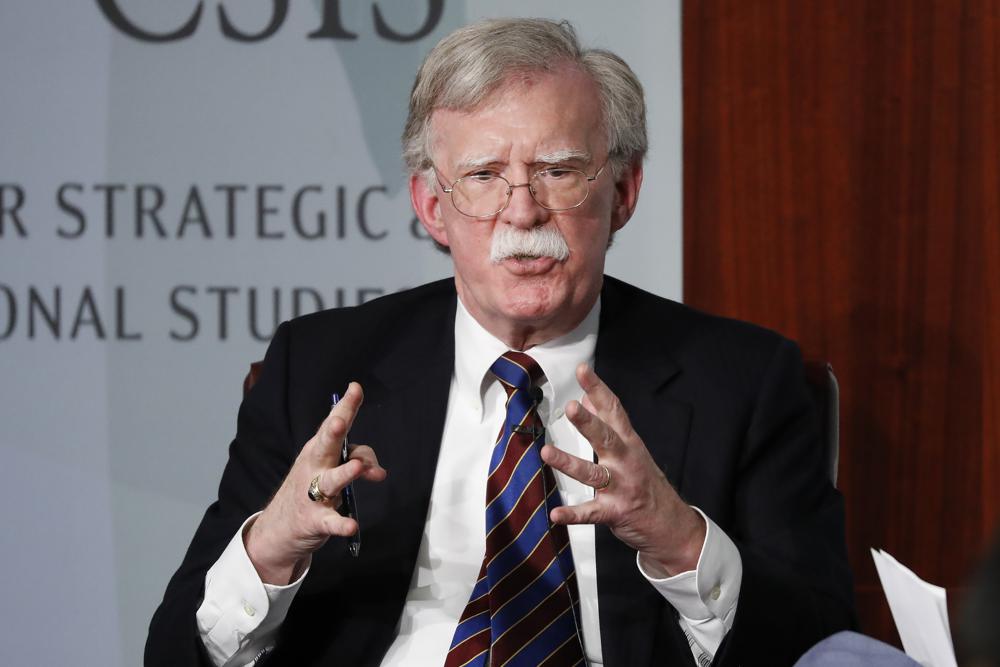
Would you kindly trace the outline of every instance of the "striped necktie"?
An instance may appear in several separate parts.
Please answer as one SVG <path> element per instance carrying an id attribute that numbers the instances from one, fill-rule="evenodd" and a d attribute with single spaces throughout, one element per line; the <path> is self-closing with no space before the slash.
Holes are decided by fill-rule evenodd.
<path id="1" fill-rule="evenodd" d="M 454 635 L 444 667 L 522 665 L 554 667 L 576 665 L 584 661 L 579 624 L 579 602 L 573 561 L 566 526 L 549 524 L 549 511 L 562 504 L 551 468 L 542 463 L 539 452 L 546 439 L 533 392 L 540 395 L 537 385 L 544 375 L 536 362 L 526 354 L 509 350 L 490 367 L 507 393 L 506 418 L 491 455 L 486 498 L 486 549 L 479 576 Z"/>

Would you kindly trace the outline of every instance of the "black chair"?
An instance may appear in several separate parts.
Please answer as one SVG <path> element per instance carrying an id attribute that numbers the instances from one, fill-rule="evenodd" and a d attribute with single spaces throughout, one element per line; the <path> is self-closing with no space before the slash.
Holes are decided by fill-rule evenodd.
<path id="1" fill-rule="evenodd" d="M 824 361 L 808 361 L 804 362 L 806 378 L 819 414 L 821 427 L 825 436 L 824 449 L 831 481 L 835 487 L 837 482 L 839 459 L 839 385 L 831 365 Z"/>

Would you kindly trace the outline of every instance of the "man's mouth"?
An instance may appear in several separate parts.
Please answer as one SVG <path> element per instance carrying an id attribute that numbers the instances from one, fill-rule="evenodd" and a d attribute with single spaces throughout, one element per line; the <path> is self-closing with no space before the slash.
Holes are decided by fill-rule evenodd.
<path id="1" fill-rule="evenodd" d="M 522 255 L 518 254 L 509 256 L 502 261 L 503 266 L 509 271 L 517 275 L 536 275 L 546 273 L 559 263 L 555 258 L 548 256 Z"/>

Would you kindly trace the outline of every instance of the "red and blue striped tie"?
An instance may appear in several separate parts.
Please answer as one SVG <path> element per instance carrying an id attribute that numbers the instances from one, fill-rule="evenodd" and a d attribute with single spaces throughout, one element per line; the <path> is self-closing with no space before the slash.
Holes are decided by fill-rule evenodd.
<path id="1" fill-rule="evenodd" d="M 444 666 L 565 666 L 581 664 L 584 658 L 579 625 L 579 602 L 573 560 L 566 527 L 549 523 L 549 511 L 562 504 L 551 468 L 542 463 L 539 452 L 546 439 L 533 394 L 543 375 L 537 363 L 525 353 L 507 351 L 490 367 L 507 392 L 506 419 L 492 453 L 486 498 L 486 549 L 480 574 L 456 631 Z"/>

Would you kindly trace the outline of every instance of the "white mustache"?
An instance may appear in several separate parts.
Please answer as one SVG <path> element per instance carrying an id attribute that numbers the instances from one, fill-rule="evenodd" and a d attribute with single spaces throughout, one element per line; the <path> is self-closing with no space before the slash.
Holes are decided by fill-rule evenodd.
<path id="1" fill-rule="evenodd" d="M 570 256 L 570 250 L 564 238 L 555 226 L 550 224 L 534 227 L 530 231 L 506 224 L 495 224 L 491 241 L 490 259 L 492 263 L 499 263 L 508 258 L 527 257 L 550 257 L 560 261 L 565 261 Z"/>

